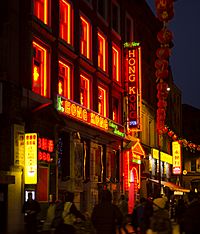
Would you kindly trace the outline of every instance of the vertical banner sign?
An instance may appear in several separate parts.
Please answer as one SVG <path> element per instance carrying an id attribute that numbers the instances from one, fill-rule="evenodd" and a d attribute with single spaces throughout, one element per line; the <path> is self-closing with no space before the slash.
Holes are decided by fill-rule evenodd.
<path id="1" fill-rule="evenodd" d="M 127 80 L 126 89 L 128 96 L 128 114 L 127 112 L 128 120 L 128 126 L 130 130 L 134 130 L 141 131 L 141 48 L 138 43 L 125 43 L 124 45 L 126 48 L 126 61 L 127 59 L 126 80 Z"/>
<path id="2" fill-rule="evenodd" d="M 176 174 L 177 175 L 182 173 L 182 168 L 181 164 L 182 166 L 181 151 L 181 145 L 177 142 L 179 141 L 176 141 L 172 142 L 173 163 L 173 174 Z"/>
<path id="3" fill-rule="evenodd" d="M 23 125 L 20 125 L 14 124 L 14 165 L 17 166 L 23 166 L 24 168 L 24 138 L 25 130 Z"/>
<path id="4" fill-rule="evenodd" d="M 25 134 L 25 184 L 37 184 L 37 133 L 27 133 L 29 134 Z"/>

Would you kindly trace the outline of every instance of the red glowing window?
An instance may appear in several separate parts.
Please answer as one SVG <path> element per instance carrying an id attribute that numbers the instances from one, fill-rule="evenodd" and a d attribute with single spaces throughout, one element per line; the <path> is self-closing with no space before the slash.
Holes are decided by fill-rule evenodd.
<path id="1" fill-rule="evenodd" d="M 71 92 L 70 94 L 71 87 L 70 89 L 71 85 L 71 67 L 68 65 L 60 61 L 59 62 L 59 70 L 58 87 L 58 94 L 64 97 L 70 99 L 71 97 Z"/>
<path id="2" fill-rule="evenodd" d="M 91 45 L 91 26 L 87 20 L 82 16 L 80 18 L 80 48 L 81 54 L 85 56 L 86 58 L 91 59 L 91 47 L 90 49 Z"/>
<path id="3" fill-rule="evenodd" d="M 34 11 L 34 15 L 43 22 L 43 23 L 48 24 L 48 0 L 35 0 L 33 1 Z"/>
<path id="4" fill-rule="evenodd" d="M 112 102 L 113 106 L 112 110 L 113 108 L 113 121 L 118 122 L 119 122 L 119 102 L 117 98 L 113 98 L 113 104 Z"/>
<path id="5" fill-rule="evenodd" d="M 48 59 L 48 53 L 47 49 L 46 49 L 37 43 L 35 42 L 33 42 L 33 65 L 32 84 L 32 91 L 42 96 L 49 97 L 49 82 L 47 65 Z"/>
<path id="6" fill-rule="evenodd" d="M 104 71 L 106 71 L 106 42 L 105 38 L 102 34 L 98 32 L 98 66 Z"/>
<path id="7" fill-rule="evenodd" d="M 69 44 L 72 44 L 72 35 L 73 17 L 73 13 L 71 4 L 68 1 L 64 0 L 60 0 L 60 29 L 59 36 L 65 41 Z"/>
<path id="8" fill-rule="evenodd" d="M 106 117 L 107 113 L 107 102 L 106 98 L 107 92 L 106 94 L 106 89 L 102 88 L 104 87 L 98 86 L 98 113 L 103 116 Z"/>
<path id="9" fill-rule="evenodd" d="M 117 82 L 120 82 L 120 51 L 114 44 L 112 47 L 112 73 L 113 71 L 112 76 L 113 80 Z"/>
<path id="10" fill-rule="evenodd" d="M 88 78 L 83 75 L 81 75 L 80 78 L 80 83 L 81 81 L 80 88 L 80 104 L 88 108 L 90 108 L 90 82 L 89 78 Z"/>

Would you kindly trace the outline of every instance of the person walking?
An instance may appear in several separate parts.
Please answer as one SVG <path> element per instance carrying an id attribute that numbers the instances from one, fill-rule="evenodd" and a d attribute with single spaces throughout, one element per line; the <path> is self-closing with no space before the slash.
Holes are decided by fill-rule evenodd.
<path id="1" fill-rule="evenodd" d="M 94 206 L 91 217 L 91 220 L 95 229 L 97 234 L 114 234 L 119 230 L 119 226 L 121 225 L 123 220 L 123 216 L 120 210 L 117 206 L 112 203 L 112 195 L 110 191 L 108 190 L 103 190 L 102 192 L 101 199 L 100 203 Z"/>
<path id="2" fill-rule="evenodd" d="M 124 194 L 123 193 L 120 197 L 119 201 L 118 206 L 123 216 L 123 220 L 125 223 L 128 213 L 128 203 Z"/>
<path id="3" fill-rule="evenodd" d="M 198 193 L 191 191 L 188 195 L 188 206 L 183 214 L 182 218 L 182 228 L 183 233 L 188 234 L 195 234 L 199 233 L 198 228 L 200 220 L 200 202 L 198 198 Z"/>
<path id="4" fill-rule="evenodd" d="M 65 196 L 65 201 L 63 211 L 62 213 L 63 223 L 57 231 L 57 233 L 64 233 L 75 234 L 76 230 L 74 226 L 74 222 L 75 222 L 77 218 L 83 219 L 81 220 L 85 221 L 85 217 L 76 207 L 74 203 L 74 193 L 70 192 L 67 192 Z"/>
<path id="5" fill-rule="evenodd" d="M 37 216 L 40 211 L 40 206 L 38 202 L 37 201 L 33 199 L 32 194 L 33 193 L 29 192 L 27 201 L 23 204 L 22 211 L 24 213 L 25 229 L 27 234 L 33 234 L 37 233 Z"/>
<path id="6" fill-rule="evenodd" d="M 165 197 L 160 197 L 162 198 L 157 198 L 153 200 L 153 214 L 151 218 L 150 219 L 150 227 L 147 231 L 146 233 L 149 234 L 155 233 L 156 234 L 172 234 L 173 231 L 171 222 L 169 217 L 169 213 L 167 209 L 166 208 L 167 198 Z"/>

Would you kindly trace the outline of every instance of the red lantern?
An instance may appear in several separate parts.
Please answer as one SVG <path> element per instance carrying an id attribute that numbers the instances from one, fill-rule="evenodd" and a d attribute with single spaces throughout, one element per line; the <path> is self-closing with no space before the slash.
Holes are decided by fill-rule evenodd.
<path id="1" fill-rule="evenodd" d="M 158 91 L 157 96 L 158 99 L 162 99 L 162 100 L 167 98 L 168 96 L 168 92 L 166 91 Z"/>
<path id="2" fill-rule="evenodd" d="M 167 102 L 163 100 L 159 100 L 157 104 L 158 108 L 166 108 L 167 106 Z"/>
<path id="3" fill-rule="evenodd" d="M 164 91 L 165 92 L 167 90 L 168 86 L 169 85 L 165 82 L 159 82 L 157 85 L 157 90 L 160 91 Z"/>
<path id="4" fill-rule="evenodd" d="M 164 79 L 168 77 L 169 73 L 167 69 L 163 70 L 156 70 L 155 74 L 158 79 Z"/>
<path id="5" fill-rule="evenodd" d="M 172 138 L 175 142 L 177 139 L 177 135 L 175 133 Z"/>
<path id="6" fill-rule="evenodd" d="M 163 59 L 158 59 L 154 62 L 156 63 L 154 64 L 156 69 L 160 70 L 164 70 L 168 68 L 168 64 L 169 64 L 167 60 Z"/>
<path id="7" fill-rule="evenodd" d="M 171 54 L 171 52 L 170 48 L 166 47 L 160 47 L 162 48 L 158 48 L 156 52 L 157 57 L 160 59 L 168 59 Z"/>
<path id="8" fill-rule="evenodd" d="M 172 32 L 166 28 L 162 28 L 164 29 L 160 29 L 162 30 L 158 32 L 157 37 L 158 41 L 162 44 L 167 44 L 171 42 L 172 40 Z"/>
<path id="9" fill-rule="evenodd" d="M 172 137 L 174 133 L 173 131 L 169 131 L 168 134 L 171 138 Z"/>
<path id="10" fill-rule="evenodd" d="M 166 113 L 164 108 L 158 108 L 157 111 L 157 120 L 159 120 L 160 122 L 160 120 L 164 121 L 166 116 Z"/>

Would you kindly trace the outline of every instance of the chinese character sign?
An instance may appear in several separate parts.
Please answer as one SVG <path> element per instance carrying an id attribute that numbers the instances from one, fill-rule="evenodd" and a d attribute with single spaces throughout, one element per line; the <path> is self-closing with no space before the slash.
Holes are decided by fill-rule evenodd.
<path id="1" fill-rule="evenodd" d="M 172 145 L 173 161 L 173 174 L 181 174 L 182 168 L 181 150 L 181 146 L 178 141 L 174 141 L 173 143 L 172 141 Z"/>
<path id="2" fill-rule="evenodd" d="M 25 134 L 25 184 L 37 184 L 37 133 L 27 133 L 29 134 Z"/>

